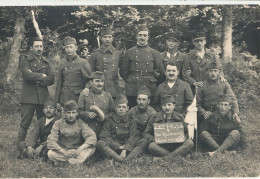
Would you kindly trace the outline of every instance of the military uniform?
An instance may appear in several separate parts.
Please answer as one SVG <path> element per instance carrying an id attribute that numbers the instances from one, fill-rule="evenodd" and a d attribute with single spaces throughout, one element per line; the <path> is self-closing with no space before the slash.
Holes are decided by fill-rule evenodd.
<path id="1" fill-rule="evenodd" d="M 90 119 L 88 114 L 90 110 L 90 106 L 94 105 L 98 106 L 103 112 L 105 116 L 106 115 L 110 113 L 114 110 L 114 101 L 110 93 L 106 92 L 102 90 L 101 92 L 96 92 L 92 89 L 90 89 L 88 97 L 82 94 L 81 94 L 78 101 L 79 112 L 79 116 L 94 130 L 98 138 L 103 125 L 103 121 L 98 120 L 97 117 L 93 119 Z"/>
<path id="2" fill-rule="evenodd" d="M 105 79 L 104 90 L 108 92 L 113 96 L 111 97 L 116 97 L 120 91 L 118 87 L 118 80 L 119 64 L 121 61 L 123 57 L 122 53 L 111 46 L 110 48 L 106 50 L 102 45 L 101 47 L 95 50 L 91 55 L 89 62 L 92 69 L 92 71 L 100 71 L 104 72 Z"/>
<path id="3" fill-rule="evenodd" d="M 190 152 L 194 145 L 191 139 L 187 139 L 183 144 L 175 144 L 177 143 L 169 144 L 157 144 L 155 143 L 154 134 L 154 123 L 158 123 L 175 122 L 180 122 L 184 120 L 183 114 L 173 111 L 172 115 L 169 120 L 166 117 L 163 112 L 158 112 L 155 114 L 151 115 L 151 116 L 148 123 L 143 135 L 149 142 L 148 150 L 155 156 L 164 157 L 169 158 L 178 155 L 184 156 Z"/>
<path id="4" fill-rule="evenodd" d="M 86 84 L 89 80 L 91 73 L 91 68 L 89 64 L 86 60 L 81 59 L 78 55 L 75 56 L 67 60 L 65 63 L 61 64 L 60 68 L 59 69 L 57 82 L 55 96 L 55 102 L 58 103 L 64 104 L 65 102 L 69 100 L 73 100 L 78 101 L 79 96 L 81 92 L 85 87 Z"/>
<path id="5" fill-rule="evenodd" d="M 160 84 L 156 90 L 154 101 L 154 105 L 156 110 L 159 111 L 161 110 L 160 105 L 160 98 L 165 95 L 170 95 L 174 97 L 176 102 L 175 109 L 178 112 L 183 114 L 184 115 L 186 114 L 186 110 L 188 106 L 192 103 L 193 99 L 193 95 L 190 87 L 187 83 L 179 79 L 178 78 L 172 88 L 169 87 L 166 80 L 164 83 Z"/>
<path id="6" fill-rule="evenodd" d="M 48 87 L 54 83 L 54 76 L 52 68 L 50 62 L 44 57 L 42 55 L 40 60 L 37 60 L 33 54 L 29 53 L 28 55 L 24 56 L 20 59 L 19 68 L 21 69 L 23 81 L 22 92 L 20 102 L 22 105 L 22 115 L 21 113 L 22 118 L 18 134 L 18 144 L 26 138 L 27 130 L 30 126 L 35 110 L 37 115 L 37 120 L 44 116 L 43 111 L 43 103 L 45 99 L 49 96 Z M 43 77 L 43 73 L 47 75 L 47 77 Z"/>
<path id="7" fill-rule="evenodd" d="M 67 123 L 65 118 L 59 119 L 61 120 L 56 121 L 52 128 L 51 133 L 48 137 L 47 141 L 47 145 L 49 150 L 48 155 L 49 159 L 53 161 L 68 161 L 71 163 L 78 163 L 78 164 L 82 163 L 89 157 L 94 153 L 97 139 L 94 131 L 85 123 L 80 119 L 76 119 L 76 121 L 72 124 Z M 75 158 L 69 158 L 60 152 L 58 151 L 62 149 L 62 148 L 66 150 L 71 150 L 73 151 L 78 150 L 78 156 Z"/>
<path id="8" fill-rule="evenodd" d="M 199 55 L 198 57 L 197 53 L 195 49 L 191 51 L 190 51 L 187 56 L 183 63 L 182 74 L 183 79 L 188 83 L 192 86 L 194 82 L 203 81 L 207 79 L 206 70 L 207 64 L 214 61 L 219 61 L 215 53 L 208 49 L 205 49 L 205 53 L 202 59 Z M 190 77 L 187 73 L 186 74 L 187 70 L 191 70 L 191 74 Z M 221 74 L 223 77 L 223 73 L 221 70 Z"/>
<path id="9" fill-rule="evenodd" d="M 185 60 L 186 56 L 187 55 L 183 53 L 179 51 L 178 50 L 175 54 L 171 54 L 167 51 L 166 51 L 162 53 L 161 54 L 163 58 L 162 62 L 164 66 L 165 70 L 166 69 L 166 65 L 170 62 L 173 62 L 177 64 L 178 72 L 179 70 L 178 78 L 181 79 L 182 79 L 182 73 L 183 61 Z"/>
<path id="10" fill-rule="evenodd" d="M 201 125 L 199 130 L 200 136 L 201 141 L 207 145 L 211 149 L 216 150 L 220 150 L 218 151 L 223 152 L 228 149 L 232 150 L 238 147 L 239 140 L 242 148 L 243 149 L 245 149 L 248 145 L 247 146 L 246 136 L 242 129 L 241 124 L 232 118 L 232 114 L 229 110 L 229 112 L 227 115 L 223 116 L 222 117 L 218 110 L 214 112 L 213 113 L 209 119 L 205 120 Z"/>
<path id="11" fill-rule="evenodd" d="M 148 89 L 149 89 L 151 93 L 151 97 L 153 97 L 154 96 L 157 85 L 157 81 L 162 79 L 164 75 L 164 67 L 162 63 L 162 58 L 159 52 L 146 45 L 147 46 L 143 46 L 137 45 L 126 51 L 123 60 L 120 66 L 120 73 L 122 77 L 126 82 L 126 95 L 135 98 L 132 100 L 136 101 L 137 91 L 141 86 L 146 85 Z M 158 70 L 159 74 L 160 73 L 159 77 L 155 77 L 154 74 L 154 70 Z M 130 107 L 132 107 L 131 105 L 130 103 Z"/>

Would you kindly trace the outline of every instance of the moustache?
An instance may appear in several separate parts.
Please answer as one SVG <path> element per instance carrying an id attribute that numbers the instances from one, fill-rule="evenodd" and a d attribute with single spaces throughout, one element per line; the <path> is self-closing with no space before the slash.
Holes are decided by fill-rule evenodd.
<path id="1" fill-rule="evenodd" d="M 212 73 L 211 78 L 215 78 L 217 76 L 213 74 Z"/>
<path id="2" fill-rule="evenodd" d="M 101 85 L 97 85 L 97 87 L 104 87 Z"/>

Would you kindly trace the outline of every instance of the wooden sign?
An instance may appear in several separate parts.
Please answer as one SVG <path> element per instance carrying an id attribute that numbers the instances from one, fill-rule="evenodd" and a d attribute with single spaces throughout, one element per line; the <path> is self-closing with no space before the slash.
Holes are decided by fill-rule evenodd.
<path id="1" fill-rule="evenodd" d="M 159 144 L 168 143 L 181 143 L 185 141 L 186 139 L 184 133 L 184 129 L 183 122 L 171 122 L 167 123 L 154 123 L 154 132 L 155 142 Z"/>

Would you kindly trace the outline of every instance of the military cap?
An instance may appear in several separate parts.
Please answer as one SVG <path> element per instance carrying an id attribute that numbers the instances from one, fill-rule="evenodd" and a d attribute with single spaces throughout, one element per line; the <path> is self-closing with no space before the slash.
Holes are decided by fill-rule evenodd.
<path id="1" fill-rule="evenodd" d="M 231 99 L 228 95 L 224 94 L 222 95 L 220 95 L 218 99 L 218 102 L 227 102 L 231 103 Z"/>
<path id="2" fill-rule="evenodd" d="M 101 30 L 101 36 L 108 35 L 113 35 L 114 31 L 109 27 L 103 27 Z"/>
<path id="3" fill-rule="evenodd" d="M 44 108 L 45 107 L 49 105 L 54 106 L 56 109 L 56 105 L 52 97 L 48 96 L 50 97 L 46 98 L 43 104 Z"/>
<path id="4" fill-rule="evenodd" d="M 138 90 L 137 95 L 141 94 L 148 95 L 146 96 L 150 97 L 150 90 L 144 85 Z"/>
<path id="5" fill-rule="evenodd" d="M 162 97 L 161 95 L 160 101 L 161 105 L 164 104 L 168 103 L 172 103 L 175 104 L 175 100 L 173 96 L 169 95 L 163 95 Z"/>
<path id="6" fill-rule="evenodd" d="M 78 109 L 78 105 L 77 105 L 76 101 L 72 100 L 70 100 L 66 102 L 64 106 L 64 111 L 70 111 L 77 110 Z"/>
<path id="7" fill-rule="evenodd" d="M 66 38 L 65 36 L 64 42 L 63 42 L 65 46 L 70 44 L 74 44 L 77 45 L 76 39 L 68 36 Z"/>
<path id="8" fill-rule="evenodd" d="M 140 24 L 142 25 L 138 25 L 137 28 L 137 33 L 139 33 L 141 31 L 148 31 L 149 33 L 149 30 L 145 24 Z"/>
<path id="9" fill-rule="evenodd" d="M 128 101 L 126 97 L 127 96 L 125 96 L 121 94 L 120 94 L 116 97 L 115 102 L 115 106 L 116 106 L 120 104 L 128 103 Z"/>
<path id="10" fill-rule="evenodd" d="M 204 39 L 206 38 L 206 36 L 205 32 L 198 32 L 194 34 L 193 39 L 193 40 Z"/>
<path id="11" fill-rule="evenodd" d="M 92 72 L 90 78 L 91 79 L 103 79 L 104 81 L 104 73 L 100 71 L 94 71 L 96 72 Z"/>
<path id="12" fill-rule="evenodd" d="M 168 39 L 172 39 L 179 43 L 180 43 L 180 38 L 177 34 L 170 32 L 169 33 L 165 33 L 165 39 L 167 40 Z"/>
<path id="13" fill-rule="evenodd" d="M 217 61 L 213 61 L 213 62 L 208 63 L 206 67 L 206 69 L 222 69 L 222 68 L 221 64 Z"/>

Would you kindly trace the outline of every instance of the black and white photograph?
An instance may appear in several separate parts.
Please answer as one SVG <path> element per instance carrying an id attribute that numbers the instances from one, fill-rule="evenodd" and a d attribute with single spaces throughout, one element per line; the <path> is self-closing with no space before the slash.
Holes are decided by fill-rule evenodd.
<path id="1" fill-rule="evenodd" d="M 205 1 L 165 1 L 155 2 L 98 0 L 94 2 L 77 0 L 73 1 L 60 0 L 32 2 L 5 0 L 0 3 L 0 178 L 138 178 L 235 177 L 259 177 L 260 173 L 260 41 L 260 1 L 215 1 L 210 3 Z"/>

